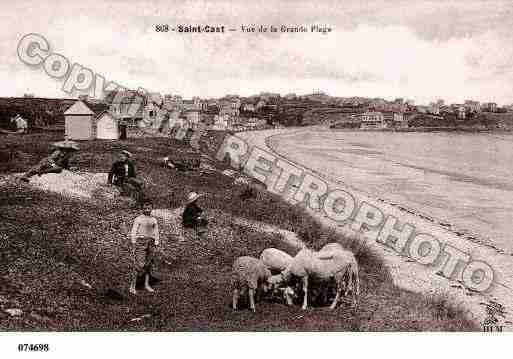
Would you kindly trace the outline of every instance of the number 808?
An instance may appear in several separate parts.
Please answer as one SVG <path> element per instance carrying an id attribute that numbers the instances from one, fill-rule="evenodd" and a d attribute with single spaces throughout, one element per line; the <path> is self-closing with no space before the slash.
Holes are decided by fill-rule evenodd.
<path id="1" fill-rule="evenodd" d="M 169 25 L 167 24 L 164 24 L 160 25 L 155 25 L 155 31 L 158 32 L 168 32 L 169 30 Z"/>

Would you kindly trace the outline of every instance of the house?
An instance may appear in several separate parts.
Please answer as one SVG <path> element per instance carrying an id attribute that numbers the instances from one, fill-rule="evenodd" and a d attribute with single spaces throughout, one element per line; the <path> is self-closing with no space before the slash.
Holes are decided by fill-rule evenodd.
<path id="1" fill-rule="evenodd" d="M 160 106 L 153 102 L 148 102 L 146 106 L 144 106 L 142 113 L 143 118 L 141 122 L 139 128 L 142 125 L 147 128 L 159 129 L 159 132 L 163 132 L 165 128 L 169 128 L 169 112 L 164 108 L 160 108 Z"/>
<path id="2" fill-rule="evenodd" d="M 120 128 L 118 119 L 114 115 L 107 111 L 103 111 L 95 117 L 94 121 L 96 124 L 96 139 L 109 139 L 113 140 L 120 139 L 121 130 Z"/>
<path id="3" fill-rule="evenodd" d="M 491 102 L 487 103 L 484 103 L 483 106 L 483 110 L 489 112 L 497 112 L 497 103 Z"/>
<path id="4" fill-rule="evenodd" d="M 380 98 L 373 98 L 375 99 L 371 99 L 368 106 L 377 110 L 384 110 L 386 107 L 386 102 L 384 99 Z"/>
<path id="5" fill-rule="evenodd" d="M 255 106 L 254 104 L 250 103 L 246 103 L 241 106 L 243 111 L 248 112 L 254 112 L 256 111 Z"/>
<path id="6" fill-rule="evenodd" d="M 361 120 L 361 124 L 360 128 L 363 129 L 381 129 L 386 127 L 386 123 L 384 119 L 383 113 L 379 112 L 366 112 L 360 115 Z"/>
<path id="7" fill-rule="evenodd" d="M 244 125 L 242 125 L 244 128 L 249 129 L 262 129 L 266 127 L 267 125 L 267 123 L 265 119 L 253 118 L 249 118 Z"/>
<path id="8" fill-rule="evenodd" d="M 429 111 L 430 110 L 428 106 L 418 105 L 415 108 L 415 110 L 419 113 L 427 114 Z"/>
<path id="9" fill-rule="evenodd" d="M 394 113 L 393 116 L 393 127 L 396 128 L 408 128 L 408 120 L 404 113 Z"/>
<path id="10" fill-rule="evenodd" d="M 139 126 L 144 117 L 144 109 L 148 99 L 135 90 L 125 90 L 123 91 L 110 91 L 106 93 L 105 99 L 105 103 L 109 104 L 111 113 L 115 115 L 118 118 L 122 119 L 124 123 L 131 127 Z"/>
<path id="11" fill-rule="evenodd" d="M 152 102 L 148 102 L 146 106 L 144 106 L 143 112 L 144 118 L 153 119 L 157 116 L 157 111 L 159 108 L 156 104 Z"/>
<path id="12" fill-rule="evenodd" d="M 151 102 L 159 106 L 162 106 L 164 100 L 162 96 L 159 92 L 150 92 L 152 93 L 148 93 L 147 98 L 148 96 L 148 102 Z"/>
<path id="13" fill-rule="evenodd" d="M 168 110 L 171 111 L 177 110 L 180 111 L 183 109 L 183 100 L 181 96 L 177 95 L 172 95 L 168 94 L 164 96 L 163 107 Z"/>
<path id="14" fill-rule="evenodd" d="M 231 97 L 233 98 L 225 98 L 220 100 L 218 104 L 219 106 L 219 114 L 222 115 L 228 115 L 233 116 L 235 117 L 240 115 L 241 104 L 241 100 L 239 98 L 235 98 Z"/>
<path id="15" fill-rule="evenodd" d="M 257 111 L 262 108 L 266 106 L 266 101 L 262 100 L 260 100 L 256 105 L 255 110 L 257 110 Z"/>
<path id="16" fill-rule="evenodd" d="M 466 100 L 464 104 L 464 106 L 468 112 L 479 112 L 481 111 L 481 107 L 479 102 L 478 101 Z"/>
<path id="17" fill-rule="evenodd" d="M 213 126 L 214 122 L 214 114 L 204 113 L 200 113 L 200 122 L 205 126 L 208 128 L 210 128 Z"/>
<path id="18" fill-rule="evenodd" d="M 461 119 L 465 119 L 466 117 L 466 108 L 463 106 L 458 106 L 457 109 L 458 118 Z"/>
<path id="19" fill-rule="evenodd" d="M 160 124 L 161 120 L 158 115 L 159 115 L 159 111 L 160 109 L 156 104 L 152 102 L 148 102 L 143 108 L 142 112 L 143 122 L 141 122 L 145 124 L 145 127 L 153 127 L 158 128 Z"/>
<path id="20" fill-rule="evenodd" d="M 199 97 L 194 97 L 190 100 L 183 100 L 182 102 L 182 106 L 181 110 L 184 111 L 201 111 L 203 107 L 202 101 L 201 101 Z"/>
<path id="21" fill-rule="evenodd" d="M 65 122 L 65 137 L 72 140 L 89 140 L 94 138 L 93 125 L 95 114 L 84 102 L 80 100 L 76 102 L 68 109 L 64 112 Z"/>
<path id="22" fill-rule="evenodd" d="M 183 114 L 186 118 L 187 122 L 192 129 L 196 129 L 199 124 L 201 120 L 200 110 L 188 110 L 183 112 Z"/>
<path id="23" fill-rule="evenodd" d="M 276 98 L 280 98 L 280 94 L 278 93 L 264 92 L 260 92 L 259 96 L 260 98 L 261 99 L 266 100 L 266 101 L 270 99 Z"/>
<path id="24" fill-rule="evenodd" d="M 432 102 L 429 105 L 428 109 L 428 113 L 436 115 L 439 115 L 440 113 L 440 105 L 438 103 Z"/>
<path id="25" fill-rule="evenodd" d="M 229 122 L 229 116 L 225 115 L 214 115 L 214 123 L 212 127 L 212 130 L 225 130 L 228 128 Z"/>
<path id="26" fill-rule="evenodd" d="M 341 113 L 332 121 L 331 126 L 333 128 L 360 128 L 361 126 L 361 116 L 357 113 L 355 113 L 351 111 L 352 112 L 347 112 Z"/>
<path id="27" fill-rule="evenodd" d="M 71 107 L 64 112 L 65 122 L 65 138 L 72 140 L 112 139 L 119 139 L 122 131 L 119 119 L 113 114 L 105 110 L 98 113 L 96 113 L 82 101 L 78 100 Z"/>
<path id="28" fill-rule="evenodd" d="M 311 101 L 322 102 L 322 103 L 327 102 L 330 100 L 330 96 L 327 94 L 321 91 L 316 91 L 311 94 L 305 95 L 305 97 L 306 99 Z"/>
<path id="29" fill-rule="evenodd" d="M 405 117 L 404 113 L 398 112 L 382 112 L 384 122 L 384 126 L 383 128 L 389 127 L 398 128 L 403 128 L 408 127 L 408 123 Z"/>

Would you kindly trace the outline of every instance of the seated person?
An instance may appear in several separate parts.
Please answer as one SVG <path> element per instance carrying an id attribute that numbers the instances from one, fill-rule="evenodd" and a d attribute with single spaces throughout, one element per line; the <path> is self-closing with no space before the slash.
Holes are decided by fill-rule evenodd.
<path id="1" fill-rule="evenodd" d="M 136 192 L 136 200 L 142 200 L 142 190 L 143 184 L 141 180 L 136 177 L 136 173 L 135 166 L 130 159 L 131 153 L 123 149 L 120 154 L 120 158 L 114 162 L 108 175 L 108 184 L 112 184 L 122 189 L 133 188 Z"/>
<path id="2" fill-rule="evenodd" d="M 208 222 L 203 213 L 203 211 L 197 204 L 198 199 L 203 196 L 194 192 L 191 192 L 188 197 L 187 203 L 184 210 L 182 217 L 182 226 L 187 229 L 194 229 L 199 236 L 205 235 L 206 231 L 206 227 Z"/>
<path id="3" fill-rule="evenodd" d="M 29 182 L 30 178 L 35 175 L 39 176 L 48 173 L 60 173 L 64 169 L 70 169 L 69 165 L 69 161 L 72 156 L 79 148 L 76 146 L 69 147 L 56 147 L 50 155 L 50 156 L 43 158 L 37 165 L 33 167 L 20 178 L 23 182 Z"/>

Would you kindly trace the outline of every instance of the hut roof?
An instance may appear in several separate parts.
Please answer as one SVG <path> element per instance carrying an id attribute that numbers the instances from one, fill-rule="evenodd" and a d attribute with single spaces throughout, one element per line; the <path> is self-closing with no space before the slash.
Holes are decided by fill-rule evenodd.
<path id="1" fill-rule="evenodd" d="M 117 120 L 118 121 L 122 119 L 118 116 L 107 110 L 105 110 L 96 114 L 95 119 L 97 121 L 106 114 L 108 115 L 115 120 Z"/>
<path id="2" fill-rule="evenodd" d="M 69 108 L 64 112 L 64 115 L 94 115 L 94 112 L 83 102 L 79 100 L 79 101 L 76 102 Z"/>

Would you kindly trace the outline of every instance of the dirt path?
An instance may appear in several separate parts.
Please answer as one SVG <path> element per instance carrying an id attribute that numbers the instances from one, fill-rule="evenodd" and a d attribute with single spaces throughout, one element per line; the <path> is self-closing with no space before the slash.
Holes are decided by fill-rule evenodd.
<path id="1" fill-rule="evenodd" d="M 364 238 L 346 225 L 339 225 L 328 218 L 321 212 L 310 211 L 316 217 L 325 225 L 346 236 L 357 236 L 378 253 L 381 254 L 392 275 L 395 284 L 402 288 L 417 292 L 428 294 L 444 294 L 455 304 L 463 307 L 478 324 L 489 318 L 489 312 L 493 311 L 498 322 L 495 324 L 504 326 L 504 330 L 513 330 L 513 307 L 512 303 L 513 293 L 513 271 L 510 265 L 512 258 L 504 258 L 492 248 L 485 247 L 456 236 L 442 227 L 427 221 L 414 214 L 405 213 L 396 207 L 382 202 L 363 193 L 358 192 L 333 178 L 329 178 L 310 169 L 307 164 L 299 163 L 290 160 L 286 153 L 278 153 L 268 146 L 270 138 L 277 139 L 279 134 L 286 133 L 293 130 L 280 130 L 254 131 L 247 133 L 241 133 L 237 135 L 252 145 L 268 151 L 323 179 L 329 184 L 330 188 L 337 188 L 345 190 L 353 195 L 359 204 L 364 201 L 378 208 L 386 215 L 392 215 L 404 222 L 414 225 L 418 232 L 431 234 L 439 239 L 441 243 L 446 243 L 464 252 L 471 254 L 473 259 L 484 260 L 491 265 L 495 272 L 496 279 L 490 290 L 485 293 L 479 293 L 465 288 L 461 282 L 448 279 L 439 275 L 439 268 L 422 265 L 405 256 L 400 255 L 391 249 L 375 241 Z M 272 177 L 280 174 L 271 174 L 268 182 L 273 181 Z"/>

